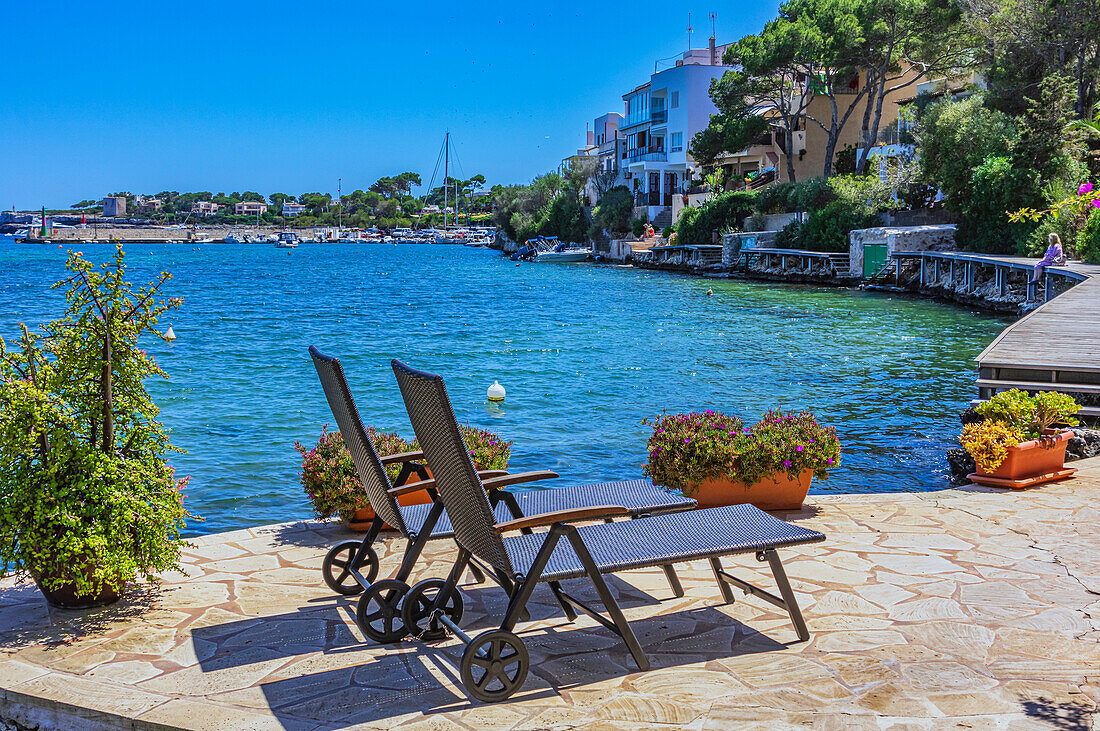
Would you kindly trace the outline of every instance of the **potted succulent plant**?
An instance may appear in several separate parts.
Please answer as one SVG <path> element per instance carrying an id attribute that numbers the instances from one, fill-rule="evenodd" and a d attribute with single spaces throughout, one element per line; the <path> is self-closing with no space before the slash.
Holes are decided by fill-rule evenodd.
<path id="1" fill-rule="evenodd" d="M 362 532 L 367 530 L 375 515 L 364 492 L 351 456 L 339 432 L 329 432 L 325 424 L 316 446 L 308 449 L 296 441 L 294 446 L 302 457 L 301 483 L 318 517 L 324 519 L 337 516 L 352 530 Z M 481 430 L 466 425 L 459 427 L 479 469 L 507 469 L 512 441 L 506 442 L 488 430 Z M 418 450 L 416 441 L 408 442 L 397 433 L 384 433 L 367 426 L 368 435 L 380 457 Z M 398 497 L 402 505 L 424 504 L 432 500 L 426 491 L 420 490 Z M 401 464 L 386 466 L 389 478 L 395 485 L 401 473 Z M 399 484 L 406 484 L 422 479 L 413 471 Z"/>
<path id="2" fill-rule="evenodd" d="M 156 323 L 163 313 L 182 304 L 182 299 L 161 299 L 161 287 L 172 277 L 164 272 L 143 288 L 134 288 L 126 279 L 123 249 L 119 245 L 112 260 L 98 267 L 71 252 L 65 265 L 72 274 L 54 287 L 67 289 L 67 307 L 62 317 L 47 324 L 35 335 L 23 324 L 20 338 L 10 346 L 0 338 L 0 573 L 29 574 L 52 604 L 73 609 L 115 602 L 123 585 L 139 577 L 154 582 L 159 571 L 179 570 L 180 533 L 190 515 L 183 506 L 181 491 L 187 480 L 176 478 L 166 456 L 174 450 L 157 418 L 158 411 L 143 386 L 149 376 L 167 377 L 149 354 L 138 346 L 142 336 L 161 336 Z"/>
<path id="3" fill-rule="evenodd" d="M 700 413 L 665 415 L 643 420 L 654 429 L 648 441 L 649 459 L 643 470 L 657 484 L 695 498 L 701 507 L 749 503 L 766 510 L 795 510 L 800 508 L 808 492 L 812 478 L 827 479 L 829 470 L 839 466 L 841 453 L 839 441 L 834 429 L 819 424 L 811 412 L 789 413 L 768 410 L 755 425 L 747 426 L 737 417 L 708 410 Z"/>
<path id="4" fill-rule="evenodd" d="M 964 448 L 975 460 L 976 472 L 967 476 L 971 481 L 989 486 L 1016 488 L 1029 487 L 1072 476 L 1077 470 L 1064 468 L 1066 448 L 1073 435 L 1072 431 L 1053 427 L 1057 425 L 1075 426 L 1078 422 L 1073 416 L 1081 408 L 1070 395 L 1054 392 L 1041 392 L 1032 397 L 1018 388 L 995 395 L 975 408 L 982 421 L 965 425 L 960 440 Z"/>

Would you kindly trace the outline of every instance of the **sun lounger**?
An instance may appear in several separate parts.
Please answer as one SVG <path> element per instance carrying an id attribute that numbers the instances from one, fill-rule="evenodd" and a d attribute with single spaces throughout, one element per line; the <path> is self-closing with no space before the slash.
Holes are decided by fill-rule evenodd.
<path id="1" fill-rule="evenodd" d="M 748 504 L 659 515 L 628 521 L 582 525 L 576 522 L 602 520 L 630 513 L 609 496 L 605 504 L 499 521 L 464 445 L 442 378 L 393 361 L 392 365 L 415 432 L 453 526 L 459 552 L 448 578 L 423 580 L 409 589 L 402 604 L 402 621 L 414 638 L 438 637 L 440 631 L 453 634 L 465 643 L 460 675 L 470 695 L 485 702 L 505 700 L 522 686 L 531 664 L 525 645 L 513 631 L 537 583 L 548 582 L 571 620 L 575 615 L 568 610 L 582 611 L 623 639 L 639 669 L 648 670 L 649 662 L 603 578 L 603 574 L 708 558 L 727 602 L 732 601 L 731 585 L 786 610 L 801 641 L 810 637 L 776 550 L 825 540 L 824 534 L 786 523 Z M 470 564 L 477 565 L 501 580 L 511 598 L 501 626 L 470 638 L 459 626 L 463 600 L 456 584 Z M 758 560 L 768 562 L 779 590 L 778 596 L 727 573 L 720 564 L 721 556 L 754 553 Z M 556 582 L 585 576 L 593 583 L 608 617 L 564 592 Z M 541 526 L 549 531 L 521 533 Z"/>
<path id="2" fill-rule="evenodd" d="M 409 587 L 406 583 L 428 539 L 452 538 L 454 532 L 436 492 L 433 479 L 392 487 L 384 465 L 422 459 L 420 451 L 379 458 L 361 421 L 339 360 L 324 355 L 311 345 L 310 353 L 339 429 L 355 465 L 367 498 L 377 514 L 363 539 L 340 542 L 327 553 L 322 566 L 325 581 L 334 591 L 348 596 L 363 592 L 355 614 L 360 628 L 372 641 L 388 643 L 402 639 L 406 633 L 399 606 Z M 644 480 L 638 480 L 513 493 L 502 488 L 559 476 L 549 471 L 508 474 L 502 471 L 485 471 L 478 473 L 496 516 L 501 520 L 511 520 L 528 514 L 559 510 L 573 510 L 611 499 L 624 506 L 623 517 L 637 517 L 653 513 L 694 507 L 696 501 L 664 491 Z M 408 539 L 401 564 L 392 578 L 378 581 L 379 559 L 372 546 L 386 523 Z M 425 505 L 399 506 L 396 497 L 422 489 L 427 490 L 434 500 Z M 676 597 L 684 594 L 673 568 L 667 565 L 665 573 Z M 469 567 L 478 580 L 483 579 L 476 565 Z"/>

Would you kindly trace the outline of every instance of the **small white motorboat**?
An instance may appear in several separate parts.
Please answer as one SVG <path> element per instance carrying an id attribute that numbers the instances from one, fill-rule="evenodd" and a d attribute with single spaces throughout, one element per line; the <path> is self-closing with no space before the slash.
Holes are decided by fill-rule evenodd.
<path id="1" fill-rule="evenodd" d="M 587 260 L 592 253 L 590 249 L 571 246 L 563 242 L 558 242 L 557 237 L 539 237 L 540 249 L 534 258 L 535 261 L 545 263 L 564 263 L 581 262 Z M 541 248 L 548 244 L 549 248 Z"/>
<path id="2" fill-rule="evenodd" d="M 299 239 L 295 233 L 287 231 L 285 232 L 279 232 L 278 237 L 274 245 L 276 248 L 291 249 L 298 248 L 299 243 Z"/>

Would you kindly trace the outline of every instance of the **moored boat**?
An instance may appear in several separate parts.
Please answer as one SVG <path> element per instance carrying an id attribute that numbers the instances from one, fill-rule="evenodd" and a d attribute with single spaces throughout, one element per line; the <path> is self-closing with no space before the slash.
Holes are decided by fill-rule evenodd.
<path id="1" fill-rule="evenodd" d="M 278 233 L 274 246 L 277 248 L 292 249 L 297 248 L 299 244 L 299 237 L 293 232 L 286 231 Z"/>

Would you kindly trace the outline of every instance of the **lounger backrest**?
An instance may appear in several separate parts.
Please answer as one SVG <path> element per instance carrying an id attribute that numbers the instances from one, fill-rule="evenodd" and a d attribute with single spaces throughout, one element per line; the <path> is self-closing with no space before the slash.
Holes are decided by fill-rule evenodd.
<path id="1" fill-rule="evenodd" d="M 415 370 L 395 359 L 391 363 L 417 439 L 436 482 L 437 489 L 451 522 L 457 544 L 509 576 L 515 575 L 501 538 L 494 528 L 496 521 L 485 491 L 462 436 L 442 378 L 437 375 Z"/>
<path id="2" fill-rule="evenodd" d="M 351 456 L 372 509 L 389 525 L 404 534 L 408 532 L 395 500 L 388 492 L 391 484 L 380 459 L 363 425 L 348 386 L 341 363 L 337 358 L 324 355 L 314 346 L 310 346 L 309 351 L 341 434 Z"/>

